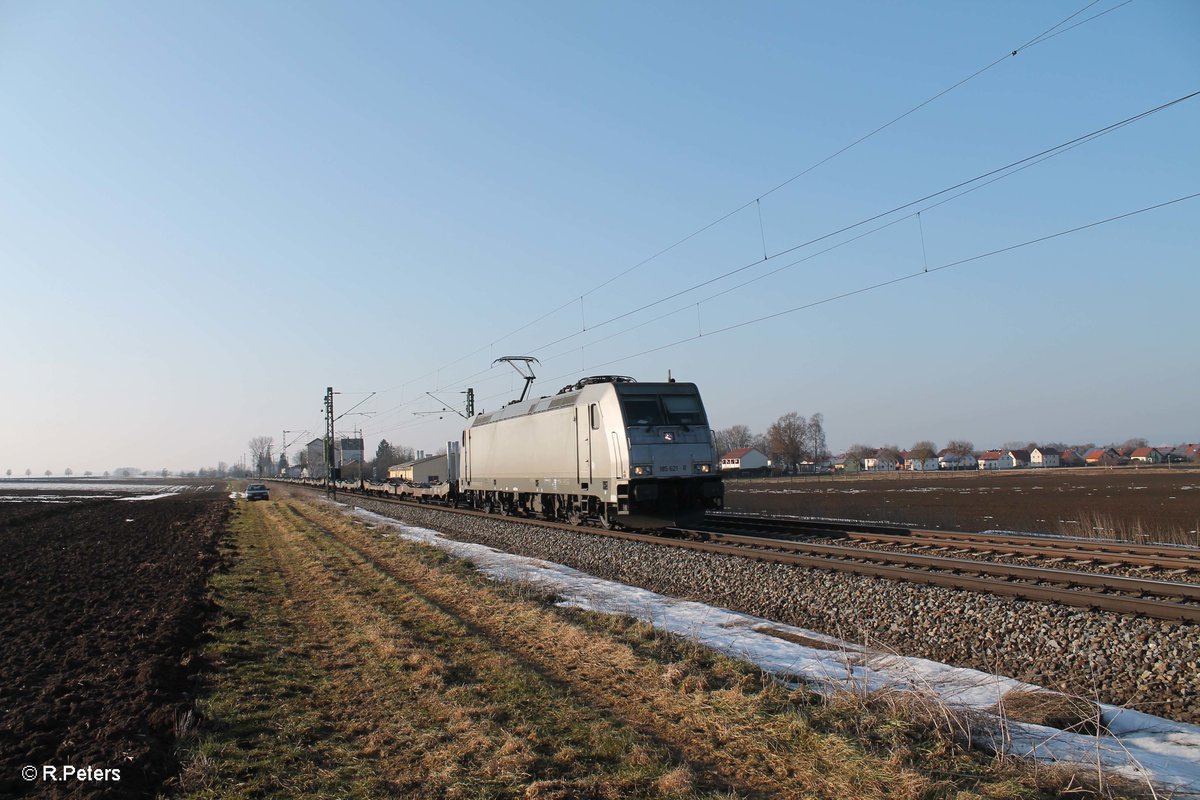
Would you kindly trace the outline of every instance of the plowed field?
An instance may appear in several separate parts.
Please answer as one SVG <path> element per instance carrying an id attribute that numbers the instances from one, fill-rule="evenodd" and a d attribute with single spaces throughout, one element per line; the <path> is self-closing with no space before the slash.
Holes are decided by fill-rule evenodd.
<path id="1" fill-rule="evenodd" d="M 140 797 L 155 794 L 171 770 L 177 715 L 189 707 L 195 666 L 190 656 L 207 613 L 206 581 L 217 560 L 216 549 L 231 503 L 223 493 L 189 491 L 174 497 L 138 502 L 104 499 L 65 504 L 13 503 L 0 506 L 0 741 L 0 796 L 57 797 Z M 120 770 L 120 780 L 79 781 L 24 780 L 21 767 L 67 766 Z"/>
<path id="2" fill-rule="evenodd" d="M 732 510 L 881 521 L 917 526 L 974 531 L 993 529 L 1200 544 L 1200 469 L 1152 468 L 1015 470 L 1002 472 L 902 473 L 762 479 L 737 479 L 726 482 L 726 505 Z"/>

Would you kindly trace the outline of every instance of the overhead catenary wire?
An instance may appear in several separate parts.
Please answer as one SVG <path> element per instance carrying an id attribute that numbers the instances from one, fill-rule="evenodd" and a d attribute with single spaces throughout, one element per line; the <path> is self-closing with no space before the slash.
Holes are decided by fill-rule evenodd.
<path id="1" fill-rule="evenodd" d="M 586 371 L 606 367 L 646 355 L 662 351 L 704 338 L 708 338 L 877 290 L 925 276 L 934 275 L 940 272 L 1055 239 L 1070 235 L 1199 198 L 1200 191 L 1182 196 L 994 249 L 915 272 L 908 273 L 781 310 L 722 327 L 700 334 L 692 335 L 603 362 L 584 366 L 579 370 L 574 370 L 551 377 L 538 380 L 535 385 L 559 382 Z M 482 399 L 489 399 L 504 395 L 490 395 Z M 392 428 L 387 432 L 407 426 L 400 425 Z M 673 314 L 686 309 L 677 309 Z"/>
<path id="2" fill-rule="evenodd" d="M 1095 5 L 1100 0 L 1092 0 L 1080 9 L 1031 39 L 963 78 L 830 154 L 822 158 L 755 197 L 627 269 L 613 276 L 584 293 L 590 294 L 603 288 L 676 248 L 765 198 L 782 189 L 820 167 L 870 139 L 916 112 L 976 78 L 1023 51 L 1044 41 L 1050 33 L 1071 19 Z"/>
<path id="3" fill-rule="evenodd" d="M 443 369 L 449 368 L 492 348 L 497 344 L 551 317 L 582 299 L 602 289 L 693 239 L 778 191 L 872 138 L 1023 51 L 1105 15 L 1132 2 L 1128 0 L 1065 28 L 1066 23 L 1095 6 L 1100 0 L 1092 0 L 1074 12 L 1025 42 L 892 118 L 757 195 L 756 197 L 723 214 L 627 268 L 618 272 L 579 295 L 572 294 L 571 298 L 492 341 L 436 368 L 380 392 L 383 395 L 421 381 Z M 423 398 L 422 394 L 380 413 L 387 414 L 412 404 Z M 765 256 L 765 228 L 762 232 Z"/>
<path id="4" fill-rule="evenodd" d="M 703 304 L 743 287 L 767 278 L 870 235 L 914 216 L 952 201 L 1039 164 L 1200 95 L 1198 90 L 1061 143 L 909 202 L 780 251 L 770 256 L 768 261 L 892 215 L 915 205 L 926 204 L 915 212 L 891 220 L 825 248 L 702 298 L 698 303 Z M 765 263 L 761 260 L 756 260 L 595 324 L 584 330 L 571 333 L 527 351 L 536 353 L 588 333 L 635 314 Z M 670 311 L 587 343 L 595 345 L 679 313 L 696 303 L 690 303 L 682 308 Z M 490 366 L 446 385 L 450 387 L 463 385 L 488 373 Z M 575 347 L 544 359 L 549 361 L 583 348 Z"/>
<path id="5" fill-rule="evenodd" d="M 930 200 L 1008 172 L 1028 163 L 1037 163 L 1049 156 L 1106 135 L 1167 109 L 1200 96 L 1200 91 L 1195 91 L 1051 147 L 928 194 L 781 250 L 771 255 L 766 262 L 850 231 Z M 762 265 L 765 260 L 757 259 L 712 277 L 591 325 L 592 331 L 735 275 Z M 582 335 L 583 331 L 575 331 L 534 348 L 529 352 L 536 352 Z"/>
<path id="6" fill-rule="evenodd" d="M 1194 193 L 1060 231 L 988 251 L 924 270 L 910 273 L 862 287 L 716 329 L 704 334 L 707 338 L 861 294 L 984 259 L 1128 218 L 1200 197 L 1200 192 Z M 672 347 L 701 337 L 691 336 L 680 340 L 607 362 L 591 365 L 587 368 L 592 369 L 606 366 Z"/>

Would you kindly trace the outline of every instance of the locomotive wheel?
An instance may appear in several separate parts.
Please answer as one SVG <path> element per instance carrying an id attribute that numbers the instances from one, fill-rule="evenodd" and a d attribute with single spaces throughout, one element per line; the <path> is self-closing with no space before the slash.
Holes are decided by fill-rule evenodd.
<path id="1" fill-rule="evenodd" d="M 583 515 L 580 511 L 572 509 L 568 512 L 566 517 L 568 524 L 579 526 L 583 525 L 584 519 Z"/>
<path id="2" fill-rule="evenodd" d="M 598 516 L 598 520 L 601 527 L 608 530 L 611 530 L 617 527 L 614 515 L 611 513 L 611 509 L 607 508 L 603 508 Z"/>

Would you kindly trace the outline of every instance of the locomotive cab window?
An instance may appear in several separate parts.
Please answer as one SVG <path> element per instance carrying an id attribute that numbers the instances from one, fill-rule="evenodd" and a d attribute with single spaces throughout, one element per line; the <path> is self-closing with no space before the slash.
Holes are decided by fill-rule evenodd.
<path id="1" fill-rule="evenodd" d="M 705 421 L 699 397 L 698 395 L 664 395 L 662 399 L 667 419 L 667 424 L 681 426 L 704 425 Z"/>
<path id="2" fill-rule="evenodd" d="M 599 411 L 597 404 L 594 403 L 589 406 L 589 411 L 590 427 L 594 430 L 599 430 L 600 426 Z"/>
<path id="3" fill-rule="evenodd" d="M 622 405 L 625 417 L 625 426 L 654 426 L 666 424 L 658 398 L 654 396 L 627 396 L 622 399 Z"/>

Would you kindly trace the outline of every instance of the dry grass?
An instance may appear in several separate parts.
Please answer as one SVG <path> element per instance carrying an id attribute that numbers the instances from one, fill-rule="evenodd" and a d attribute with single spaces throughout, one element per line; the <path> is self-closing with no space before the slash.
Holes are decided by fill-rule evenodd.
<path id="1" fill-rule="evenodd" d="M 995 713 L 1008 719 L 1056 728 L 1062 730 L 1094 735 L 1107 732 L 1103 726 L 1101 710 L 1098 704 L 1089 699 L 1059 692 L 1024 690 L 1015 690 L 1005 693 L 994 709 Z"/>
<path id="2" fill-rule="evenodd" d="M 1073 515 L 1073 519 L 1059 523 L 1057 532 L 1061 535 L 1108 541 L 1117 541 L 1144 544 L 1162 544 L 1192 546 L 1200 545 L 1200 519 L 1188 526 L 1171 526 L 1145 520 L 1141 517 L 1124 518 L 1092 511 L 1080 511 Z"/>
<path id="3" fill-rule="evenodd" d="M 222 797 L 232 785 L 244 796 L 623 798 L 842 797 L 1053 797 L 1074 784 L 1020 764 L 1006 763 L 964 746 L 961 725 L 941 710 L 896 693 L 826 697 L 784 685 L 754 668 L 632 619 L 557 608 L 529 585 L 497 585 L 438 551 L 397 541 L 322 507 L 287 499 L 246 506 L 236 526 L 237 558 L 215 586 L 225 612 L 209 654 L 219 667 L 189 743 L 181 794 L 193 797 Z"/>

